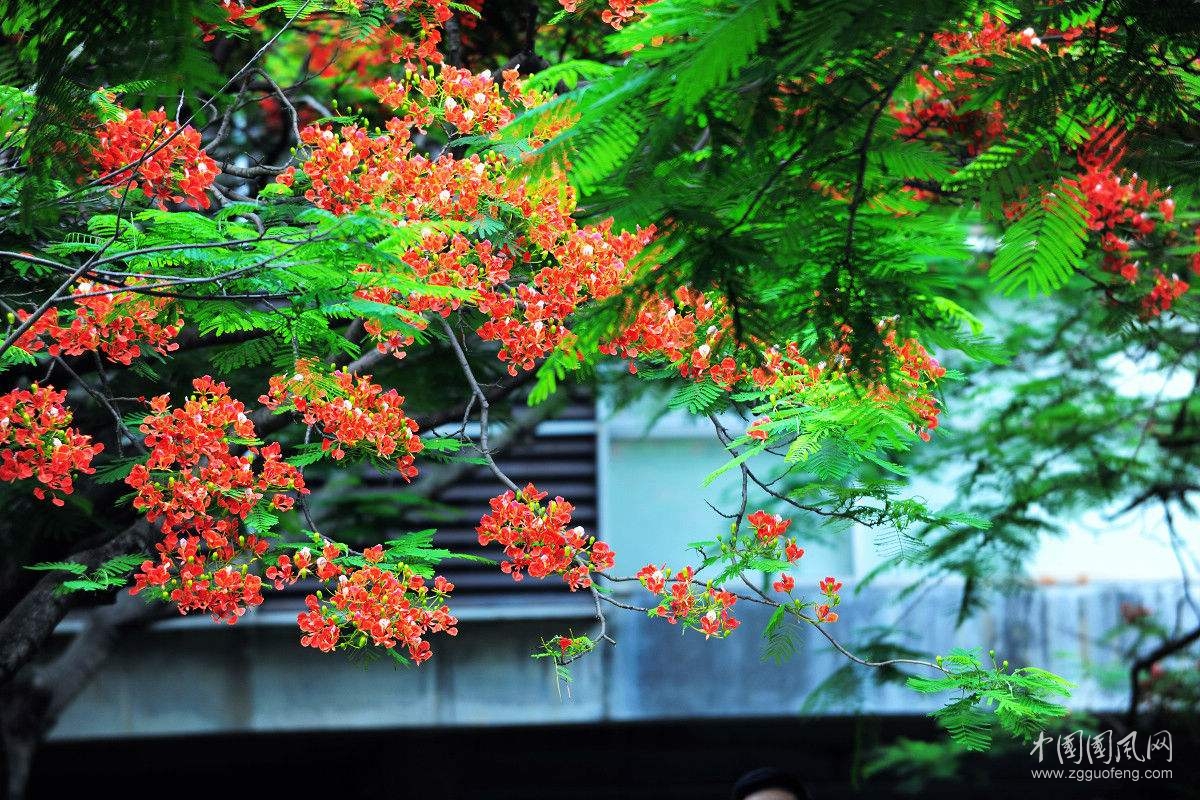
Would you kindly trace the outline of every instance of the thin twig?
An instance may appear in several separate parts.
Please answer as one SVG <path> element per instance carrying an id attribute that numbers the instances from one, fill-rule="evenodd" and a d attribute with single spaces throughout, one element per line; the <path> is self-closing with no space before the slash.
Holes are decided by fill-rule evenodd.
<path id="1" fill-rule="evenodd" d="M 473 372 L 462 347 L 447 320 L 439 315 L 438 319 L 441 324 L 467 382 L 480 407 L 480 439 L 477 448 L 489 468 L 499 481 L 515 493 L 523 491 L 495 464 L 488 445 L 489 412 L 490 408 L 488 400 Z"/>

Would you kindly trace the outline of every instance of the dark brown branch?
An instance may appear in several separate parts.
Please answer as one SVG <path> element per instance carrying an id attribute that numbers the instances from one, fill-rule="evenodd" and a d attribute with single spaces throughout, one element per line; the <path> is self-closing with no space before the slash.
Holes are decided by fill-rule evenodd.
<path id="1" fill-rule="evenodd" d="M 519 494 L 521 490 L 494 462 L 488 442 L 489 414 L 490 408 L 489 400 L 475 377 L 465 353 L 448 322 L 439 316 L 443 329 L 446 334 L 465 378 L 480 408 L 480 439 L 477 449 L 497 479 L 515 493 Z"/>
<path id="2" fill-rule="evenodd" d="M 49 573 L 41 579 L 12 609 L 0 623 L 0 640 L 6 644 L 0 650 L 0 685 L 6 684 L 41 648 L 70 608 L 73 601 L 70 597 L 56 594 L 55 590 L 61 583 L 61 577 Z M 152 526 L 143 520 L 136 523 L 99 546 L 71 554 L 66 560 L 87 565 L 90 570 L 115 557 L 143 550 L 148 547 L 152 537 Z"/>
<path id="3" fill-rule="evenodd" d="M 853 263 L 855 231 L 858 213 L 866 198 L 866 174 L 871 148 L 871 144 L 878 121 L 888 107 L 895 92 L 902 81 L 918 64 L 932 38 L 930 34 L 925 33 L 904 68 L 898 72 L 881 92 L 879 102 L 868 121 L 866 129 L 858 149 L 859 158 L 853 196 L 848 206 L 847 230 L 844 248 L 845 267 L 850 268 Z"/>
<path id="4" fill-rule="evenodd" d="M 453 13 L 446 21 L 443 26 L 447 48 L 447 62 L 450 66 L 457 67 L 462 67 L 462 51 L 461 34 L 457 18 Z"/>
<path id="5" fill-rule="evenodd" d="M 1155 664 L 1165 658 L 1183 650 L 1200 640 L 1200 626 L 1182 637 L 1166 641 L 1149 653 L 1135 661 L 1130 670 L 1130 701 L 1127 713 L 1127 721 L 1131 728 L 1135 726 L 1142 693 L 1141 680 L 1142 673 L 1147 672 Z"/>
<path id="6" fill-rule="evenodd" d="M 165 604 L 150 604 L 121 591 L 111 605 L 93 610 L 87 617 L 82 630 L 73 637 L 66 649 L 47 664 L 28 667 L 0 691 L 0 737 L 3 741 L 8 770 L 8 798 L 19 798 L 24 795 L 30 766 L 36 747 L 54 725 L 68 705 L 88 684 L 114 651 L 125 631 L 172 612 Z"/>
<path id="7" fill-rule="evenodd" d="M 281 173 L 285 170 L 285 167 L 268 165 L 265 164 L 246 167 L 239 166 L 227 161 L 219 165 L 221 172 L 233 176 L 247 179 L 267 176 L 272 177 Z"/>

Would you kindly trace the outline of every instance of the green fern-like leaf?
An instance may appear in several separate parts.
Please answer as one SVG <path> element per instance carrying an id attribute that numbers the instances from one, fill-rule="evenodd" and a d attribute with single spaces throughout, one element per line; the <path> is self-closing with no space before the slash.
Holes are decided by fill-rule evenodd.
<path id="1" fill-rule="evenodd" d="M 780 606 L 775 611 L 763 632 L 764 644 L 762 657 L 763 661 L 771 661 L 777 665 L 784 663 L 794 657 L 798 652 L 800 648 L 799 630 L 796 623 L 786 612 L 784 607 Z"/>
<path id="2" fill-rule="evenodd" d="M 988 751 L 992 742 L 991 730 L 993 721 L 990 715 L 976 707 L 974 698 L 965 698 L 939 709 L 931 714 L 947 730 L 954 741 L 968 751 L 979 752 Z"/>
<path id="3" fill-rule="evenodd" d="M 142 553 L 134 553 L 115 557 L 105 562 L 95 570 L 95 574 L 105 579 L 123 578 L 130 572 L 139 567 L 146 558 Z"/>
<path id="4" fill-rule="evenodd" d="M 223 373 L 228 373 L 241 369 L 269 362 L 275 355 L 279 347 L 278 342 L 274 341 L 269 337 L 264 337 L 247 341 L 221 350 L 215 354 L 212 363 L 217 370 Z"/>
<path id="5" fill-rule="evenodd" d="M 837 481 L 844 480 L 852 471 L 856 463 L 855 450 L 846 439 L 839 437 L 829 437 L 803 462 L 803 466 L 823 481 Z"/>
<path id="6" fill-rule="evenodd" d="M 699 382 L 691 382 L 678 388 L 668 402 L 668 406 L 673 409 L 679 409 L 684 408 L 694 415 L 706 415 L 720 409 L 724 404 L 726 393 L 723 389 L 711 381 L 706 380 Z"/>
<path id="7" fill-rule="evenodd" d="M 97 467 L 92 479 L 95 483 L 106 484 L 114 483 L 124 480 L 130 473 L 136 464 L 145 463 L 145 458 L 134 458 L 122 459 Z"/>
<path id="8" fill-rule="evenodd" d="M 678 72 L 667 108 L 669 114 L 692 111 L 715 88 L 722 85 L 746 66 L 771 29 L 778 24 L 780 13 L 790 5 L 787 0 L 751 0 L 735 3 L 709 0 L 701 3 L 668 0 L 655 8 L 653 17 L 666 28 L 679 25 L 681 19 L 688 22 L 695 46 L 689 49 L 690 57 Z"/>
<path id="9" fill-rule="evenodd" d="M 1082 261 L 1087 225 L 1087 216 L 1078 189 L 1061 181 L 1039 201 L 1034 202 L 1021 218 L 1005 232 L 991 267 L 992 278 L 1003 292 L 1010 292 L 1025 285 L 1031 294 L 1050 292 L 1066 284 Z"/>
<path id="10" fill-rule="evenodd" d="M 44 562 L 24 567 L 29 570 L 40 571 L 63 571 L 78 575 L 86 573 L 87 569 L 87 565 L 74 562 Z"/>

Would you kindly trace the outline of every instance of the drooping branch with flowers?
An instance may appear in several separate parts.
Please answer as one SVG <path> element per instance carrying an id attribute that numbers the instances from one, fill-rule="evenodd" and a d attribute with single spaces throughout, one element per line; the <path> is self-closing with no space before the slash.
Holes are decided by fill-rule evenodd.
<path id="1" fill-rule="evenodd" d="M 1153 97 L 1130 109 L 1074 80 L 1056 99 L 1063 119 L 1030 121 L 1021 74 L 1111 67 L 1126 22 L 1097 18 L 1026 29 L 973 3 L 915 10 L 894 3 L 869 27 L 779 2 L 611 3 L 601 12 L 603 61 L 568 60 L 531 75 L 532 57 L 488 69 L 495 53 L 472 50 L 474 12 L 436 0 L 315 0 L 285 14 L 275 3 L 199 2 L 194 39 L 229 81 L 203 101 L 195 87 L 96 86 L 76 127 L 76 178 L 3 194 L 5 282 L 0 290 L 8 320 L 0 350 L 0 479 L 9 491 L 76 512 L 78 483 L 123 509 L 103 542 L 42 561 L 48 574 L 2 611 L 0 680 L 9 680 L 32 659 L 69 607 L 60 577 L 144 560 L 104 584 L 234 625 L 272 590 L 314 580 L 298 620 L 301 645 L 324 651 L 375 651 L 419 664 L 433 655 L 430 634 L 457 635 L 450 582 L 435 570 L 452 555 L 420 533 L 355 547 L 313 512 L 313 471 L 349 470 L 362 463 L 412 482 L 428 457 L 482 459 L 499 485 L 476 531 L 514 580 L 557 578 L 594 599 L 599 633 L 549 639 L 539 654 L 565 665 L 610 640 L 606 609 L 635 610 L 722 640 L 738 629 L 737 603 L 771 607 L 768 638 L 787 621 L 809 625 L 856 664 L 915 668 L 920 691 L 959 691 L 942 718 L 958 739 L 980 747 L 980 704 L 1016 734 L 1062 711 L 1063 680 L 1031 667 L 1016 670 L 959 653 L 947 660 L 859 658 L 834 635 L 845 581 L 817 572 L 798 578 L 807 543 L 798 520 L 893 528 L 987 522 L 929 508 L 902 493 L 903 459 L 912 448 L 935 447 L 948 372 L 933 350 L 992 357 L 957 276 L 980 265 L 1000 288 L 1055 289 L 1078 277 L 1131 324 L 1149 326 L 1187 307 L 1198 215 L 1166 187 L 1125 165 L 1142 140 L 1174 123 Z M 709 418 L 742 490 L 688 565 L 648 564 L 631 576 L 614 575 L 613 549 L 573 522 L 571 500 L 517 484 L 496 465 L 489 442 L 491 403 L 519 388 L 539 404 L 563 382 L 620 359 L 640 381 L 672 385 L 671 407 Z M 20 181 L 28 170 L 38 88 L 6 86 L 0 181 Z M 459 373 L 432 413 L 411 410 L 417 375 L 436 360 Z M 1146 70 L 1196 92 L 1195 61 L 1175 63 L 1171 48 Z M 541 33 L 551 43 L 592 11 L 567 2 Z M 990 265 L 965 247 L 971 224 L 1000 231 Z M 438 437 L 431 428 L 475 414 L 479 436 Z M 454 50 L 481 68 L 445 63 L 450 29 Z M 613 594 L 627 582 L 648 594 Z M 61 221 L 35 222 L 50 207 Z"/>

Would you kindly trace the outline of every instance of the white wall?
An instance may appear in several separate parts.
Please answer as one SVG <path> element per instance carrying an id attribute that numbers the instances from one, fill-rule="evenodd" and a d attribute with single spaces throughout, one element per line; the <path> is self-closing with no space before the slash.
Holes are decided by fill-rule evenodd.
<path id="1" fill-rule="evenodd" d="M 631 574 L 647 563 L 667 564 L 674 568 L 697 563 L 697 555 L 686 547 L 689 542 L 713 539 L 729 532 L 729 522 L 704 503 L 708 501 L 727 514 L 737 509 L 740 497 L 740 474 L 736 468 L 720 476 L 708 488 L 703 485 L 707 476 L 730 460 L 707 419 L 674 410 L 651 424 L 657 405 L 648 400 L 614 414 L 601 404 L 599 419 L 600 524 L 602 536 L 617 551 L 617 574 Z M 827 574 L 848 575 L 852 570 L 853 547 L 851 530 L 805 530 L 799 518 L 789 530 L 807 552 L 794 573 L 800 583 L 811 578 L 814 583 Z M 761 478 L 771 474 L 773 455 L 750 463 Z M 768 505 L 765 492 L 752 492 L 748 512 Z M 731 416 L 726 426 L 740 433 L 747 423 Z"/>
<path id="2" fill-rule="evenodd" d="M 600 405 L 598 442 L 601 535 L 617 550 L 617 574 L 631 574 L 645 564 L 666 562 L 674 568 L 696 560 L 686 544 L 727 532 L 729 524 L 705 504 L 706 499 L 724 511 L 735 509 L 741 483 L 735 468 L 704 488 L 704 478 L 729 460 L 707 419 L 674 410 L 651 422 L 663 402 L 649 399 L 616 413 Z M 1181 568 L 1171 547 L 1160 511 L 1149 509 L 1111 520 L 1111 510 L 1100 509 L 1082 514 L 1066 526 L 1068 533 L 1061 538 L 1046 538 L 1027 569 L 1031 577 L 1043 583 L 1075 584 L 1089 581 L 1178 580 Z M 796 577 L 800 580 L 832 574 L 852 578 L 864 575 L 885 559 L 893 537 L 857 527 L 847 530 L 801 527 L 806 521 L 798 514 L 790 530 L 807 552 Z M 954 503 L 958 472 L 949 464 L 943 480 L 916 480 L 910 491 L 935 509 Z M 1200 532 L 1197 520 L 1175 519 L 1183 538 L 1195 541 Z M 773 456 L 767 455 L 752 463 L 759 475 L 770 474 Z M 726 426 L 739 433 L 747 423 L 731 415 Z M 752 510 L 768 500 L 762 492 L 752 494 Z M 917 573 L 897 571 L 889 580 L 904 581 Z M 1191 561 L 1191 574 L 1200 576 L 1200 565 Z M 938 447 L 937 435 L 923 447 Z"/>

